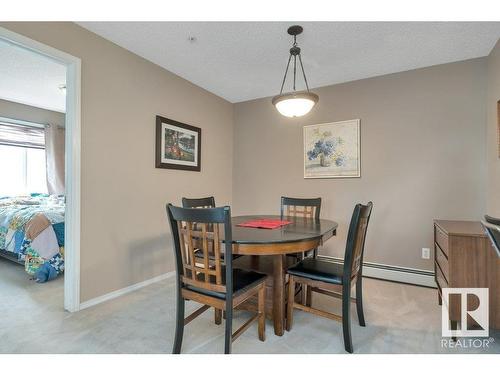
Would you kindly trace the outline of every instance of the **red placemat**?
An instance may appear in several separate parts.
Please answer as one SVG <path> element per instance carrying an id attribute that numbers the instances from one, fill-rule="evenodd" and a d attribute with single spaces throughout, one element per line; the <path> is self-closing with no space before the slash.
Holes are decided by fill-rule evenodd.
<path id="1" fill-rule="evenodd" d="M 257 220 L 252 220 L 237 224 L 237 226 L 253 228 L 268 229 L 274 229 L 279 228 L 285 225 L 292 223 L 291 221 L 282 220 L 276 219 L 255 219 Z"/>

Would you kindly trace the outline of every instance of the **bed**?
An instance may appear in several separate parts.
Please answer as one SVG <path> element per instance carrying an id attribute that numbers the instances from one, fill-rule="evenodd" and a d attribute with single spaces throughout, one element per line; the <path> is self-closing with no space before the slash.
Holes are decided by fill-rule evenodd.
<path id="1" fill-rule="evenodd" d="M 64 196 L 29 196 L 27 197 L 8 197 L 0 199 L 0 255 L 16 262 L 23 264 L 26 272 L 38 282 L 45 282 L 55 278 L 64 271 L 64 215 L 65 209 Z"/>

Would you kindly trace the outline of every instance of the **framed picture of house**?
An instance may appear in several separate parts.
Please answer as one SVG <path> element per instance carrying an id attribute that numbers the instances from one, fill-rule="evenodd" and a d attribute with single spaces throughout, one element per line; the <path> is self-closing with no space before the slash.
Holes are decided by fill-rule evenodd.
<path id="1" fill-rule="evenodd" d="M 175 169 L 194 171 L 201 171 L 201 130 L 202 129 L 160 116 L 156 116 L 156 153 L 155 162 L 156 168 Z"/>
<path id="2" fill-rule="evenodd" d="M 304 126 L 304 178 L 351 178 L 360 177 L 360 119 Z"/>

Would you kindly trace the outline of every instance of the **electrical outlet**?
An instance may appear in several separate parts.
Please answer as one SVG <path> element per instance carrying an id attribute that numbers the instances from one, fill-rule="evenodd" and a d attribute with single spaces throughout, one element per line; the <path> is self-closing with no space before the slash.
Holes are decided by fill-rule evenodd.
<path id="1" fill-rule="evenodd" d="M 422 248 L 422 259 L 430 259 L 430 248 Z"/>

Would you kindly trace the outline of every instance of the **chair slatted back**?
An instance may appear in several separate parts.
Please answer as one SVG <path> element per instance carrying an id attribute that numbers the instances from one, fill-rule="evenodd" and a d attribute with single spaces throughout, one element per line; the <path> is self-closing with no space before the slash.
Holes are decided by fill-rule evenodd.
<path id="1" fill-rule="evenodd" d="M 198 198 L 190 198 L 182 197 L 182 206 L 185 208 L 216 208 L 215 197 L 211 196 L 210 197 Z M 199 241 L 195 241 L 195 248 L 198 249 L 202 247 L 198 243 Z M 209 253 L 213 256 L 214 254 L 214 250 L 209 248 Z M 214 231 L 210 226 L 207 230 Z M 195 224 L 194 229 L 198 229 Z M 213 243 L 209 243 L 210 245 Z"/>
<path id="2" fill-rule="evenodd" d="M 321 203 L 321 198 L 301 198 L 281 197 L 281 217 L 301 217 L 305 219 L 319 219 L 320 215 Z"/>
<path id="3" fill-rule="evenodd" d="M 226 289 L 222 284 L 221 265 L 221 254 L 219 234 L 219 224 L 207 223 L 199 223 L 187 221 L 177 221 L 180 240 L 180 247 L 184 273 L 182 280 L 185 284 L 225 293 Z M 214 257 L 210 258 L 213 249 Z M 195 255 L 195 249 L 199 251 Z"/>
<path id="4" fill-rule="evenodd" d="M 174 242 L 178 280 L 181 285 L 190 285 L 202 289 L 224 293 L 230 290 L 233 276 L 229 277 L 229 282 L 225 282 L 232 273 L 232 250 L 231 219 L 229 207 L 211 208 L 182 208 L 168 204 L 167 209 Z M 223 267 L 221 257 L 223 239 L 225 244 L 224 253 L 230 256 L 225 260 L 226 275 L 222 274 Z M 224 237 L 220 237 L 223 230 Z M 211 258 L 212 250 L 214 256 Z"/>
<path id="5" fill-rule="evenodd" d="M 350 224 L 349 229 L 344 260 L 344 276 L 351 280 L 358 276 L 361 272 L 364 252 L 364 247 L 368 225 L 373 205 L 371 201 L 367 205 L 357 204 L 355 207 Z"/>
<path id="6" fill-rule="evenodd" d="M 187 198 L 183 197 L 182 200 L 182 206 L 185 208 L 216 208 L 215 199 L 212 195 L 211 197 L 199 198 Z"/>

